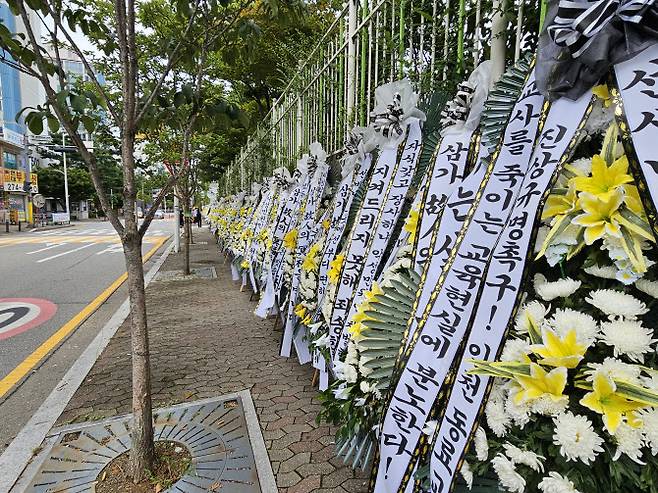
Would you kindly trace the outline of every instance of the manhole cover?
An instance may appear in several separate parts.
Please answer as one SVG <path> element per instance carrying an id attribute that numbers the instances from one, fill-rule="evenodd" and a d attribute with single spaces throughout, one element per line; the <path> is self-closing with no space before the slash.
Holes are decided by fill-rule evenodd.
<path id="1" fill-rule="evenodd" d="M 245 392 L 251 412 L 255 416 L 248 390 L 232 396 L 180 405 L 156 411 L 154 415 L 156 440 L 178 441 L 188 448 L 192 457 L 192 464 L 185 475 L 166 492 L 184 493 L 218 491 L 245 493 L 268 491 L 269 487 L 261 488 L 261 484 L 270 485 L 274 479 L 271 470 L 263 470 L 261 459 L 258 470 L 249 435 L 255 443 L 255 448 L 262 460 L 262 452 L 267 457 L 259 430 L 248 429 L 245 413 Z M 54 430 L 50 437 L 51 448 L 40 453 L 41 460 L 35 475 L 31 479 L 26 491 L 38 493 L 71 492 L 92 492 L 99 473 L 110 461 L 130 448 L 129 422 L 132 418 L 128 415 L 98 423 L 76 425 Z M 253 428 L 253 418 L 249 426 Z"/>
<path id="2" fill-rule="evenodd" d="M 186 280 L 196 278 L 210 279 L 217 277 L 216 271 L 214 267 L 200 267 L 198 268 L 192 268 L 189 276 L 183 275 L 183 270 L 159 271 L 155 279 L 157 281 L 165 281 Z"/>

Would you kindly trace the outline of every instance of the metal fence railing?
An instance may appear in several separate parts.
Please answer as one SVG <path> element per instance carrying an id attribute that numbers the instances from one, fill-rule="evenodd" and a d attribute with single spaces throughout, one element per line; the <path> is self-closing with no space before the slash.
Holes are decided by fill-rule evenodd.
<path id="1" fill-rule="evenodd" d="M 219 183 L 219 190 L 229 193 L 245 188 L 249 184 L 271 174 L 274 167 L 285 166 L 291 169 L 313 141 L 319 141 L 330 155 L 341 151 L 347 131 L 355 125 L 366 125 L 374 103 L 375 88 L 383 83 L 405 77 L 410 78 L 419 93 L 424 94 L 441 89 L 449 92 L 482 60 L 493 59 L 496 74 L 502 73 L 506 64 L 518 58 L 523 51 L 535 49 L 545 6 L 542 0 L 529 2 L 522 0 L 348 0 L 310 54 L 304 59 L 279 98 L 225 172 Z"/>

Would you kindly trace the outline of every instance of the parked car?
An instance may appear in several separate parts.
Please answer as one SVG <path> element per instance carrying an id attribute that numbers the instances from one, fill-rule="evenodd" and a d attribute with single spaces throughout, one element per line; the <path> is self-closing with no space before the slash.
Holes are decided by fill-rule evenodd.
<path id="1" fill-rule="evenodd" d="M 161 209 L 157 209 L 154 215 L 155 220 L 156 219 L 164 219 L 165 215 L 163 210 Z"/>

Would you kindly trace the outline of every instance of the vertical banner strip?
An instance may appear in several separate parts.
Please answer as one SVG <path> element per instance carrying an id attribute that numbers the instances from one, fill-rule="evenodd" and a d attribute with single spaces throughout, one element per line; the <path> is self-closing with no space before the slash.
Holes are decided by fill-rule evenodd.
<path id="1" fill-rule="evenodd" d="M 476 300 L 476 294 L 483 279 L 494 247 L 510 214 L 523 177 L 526 173 L 539 129 L 544 98 L 537 90 L 533 71 L 528 80 L 507 124 L 502 143 L 492 157 L 492 166 L 487 166 L 484 188 L 479 189 L 466 219 L 423 314 L 409 346 L 409 357 L 397 383 L 384 419 L 380 442 L 380 457 L 374 488 L 375 493 L 388 493 L 404 491 L 410 480 L 423 444 L 422 430 L 464 335 L 470 315 Z"/>
<path id="2" fill-rule="evenodd" d="M 543 204 L 565 162 L 569 159 L 579 139 L 579 135 L 591 110 L 591 95 L 587 94 L 574 102 L 563 97 L 552 105 L 532 157 L 519 194 L 515 201 L 513 211 L 494 249 L 468 338 L 460 361 L 452 389 L 446 389 L 448 404 L 440 411 L 442 415 L 431 458 L 432 492 L 445 492 L 451 489 L 484 399 L 488 381 L 486 377 L 466 374 L 472 365 L 467 361 L 471 358 L 494 360 L 498 354 L 515 309 L 519 301 L 531 244 L 535 237 Z"/>

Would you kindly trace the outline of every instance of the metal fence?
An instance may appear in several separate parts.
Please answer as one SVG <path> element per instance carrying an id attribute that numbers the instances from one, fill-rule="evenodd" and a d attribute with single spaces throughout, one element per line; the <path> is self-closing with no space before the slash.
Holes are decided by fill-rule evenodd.
<path id="1" fill-rule="evenodd" d="M 524 51 L 535 49 L 545 6 L 542 0 L 531 2 L 504 0 L 348 0 L 308 57 L 300 62 L 299 67 L 280 97 L 227 169 L 219 184 L 224 193 L 231 193 L 271 174 L 274 167 L 285 166 L 291 169 L 313 141 L 319 141 L 330 155 L 341 151 L 347 131 L 355 125 L 366 125 L 374 103 L 374 94 L 376 86 L 407 76 L 422 95 L 437 90 L 451 91 L 481 61 L 487 59 L 494 61 L 495 76 Z"/>

